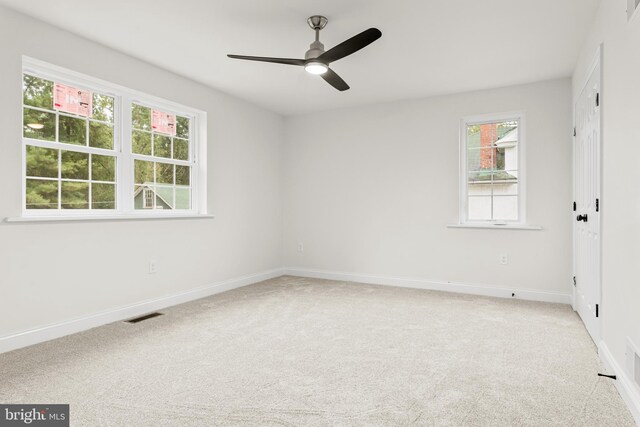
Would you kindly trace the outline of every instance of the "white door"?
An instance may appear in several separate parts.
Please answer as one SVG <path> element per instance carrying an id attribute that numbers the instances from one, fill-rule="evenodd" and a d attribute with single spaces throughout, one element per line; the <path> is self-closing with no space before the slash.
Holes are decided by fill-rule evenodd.
<path id="1" fill-rule="evenodd" d="M 600 340 L 600 298 L 601 294 L 600 267 L 600 247 L 601 243 L 600 226 L 601 202 L 600 198 L 601 120 L 601 67 L 598 55 L 593 71 L 576 104 L 575 110 L 576 128 L 574 143 L 574 241 L 575 307 L 596 345 Z"/>

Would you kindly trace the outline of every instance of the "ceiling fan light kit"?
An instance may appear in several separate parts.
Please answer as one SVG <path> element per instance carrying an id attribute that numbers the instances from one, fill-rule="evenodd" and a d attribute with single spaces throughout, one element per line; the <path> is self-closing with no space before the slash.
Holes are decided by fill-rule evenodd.
<path id="1" fill-rule="evenodd" d="M 308 73 L 316 75 L 320 75 L 326 73 L 328 70 L 328 66 L 325 64 L 321 62 L 307 62 L 305 65 L 305 69 Z"/>
<path id="2" fill-rule="evenodd" d="M 305 59 L 278 58 L 237 55 L 228 54 L 228 58 L 301 66 L 310 74 L 319 75 L 328 83 L 338 90 L 343 91 L 350 89 L 348 84 L 336 73 L 329 67 L 331 63 L 354 53 L 370 44 L 382 36 L 381 31 L 376 28 L 371 28 L 343 42 L 327 51 L 324 50 L 324 45 L 320 42 L 319 37 L 320 31 L 327 25 L 328 21 L 325 16 L 315 15 L 308 18 L 307 22 L 311 29 L 315 31 L 315 41 L 310 44 L 310 47 L 305 54 Z"/>

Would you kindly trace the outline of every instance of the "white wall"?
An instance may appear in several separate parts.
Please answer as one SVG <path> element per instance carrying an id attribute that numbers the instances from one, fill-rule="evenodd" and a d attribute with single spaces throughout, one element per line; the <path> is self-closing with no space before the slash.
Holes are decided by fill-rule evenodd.
<path id="1" fill-rule="evenodd" d="M 208 210 L 216 219 L 72 223 L 21 224 L 0 224 L 0 337 L 151 299 L 182 292 L 219 281 L 281 267 L 281 154 L 283 134 L 283 119 L 277 115 L 89 41 L 0 7 L 0 147 L 0 218 L 20 216 L 21 161 L 21 58 L 23 54 L 208 112 Z M 148 275 L 148 261 L 151 257 L 159 261 L 158 274 Z"/>
<path id="2" fill-rule="evenodd" d="M 291 268 L 421 279 L 427 281 L 448 281 L 520 290 L 524 289 L 567 295 L 571 293 L 571 86 L 569 78 L 515 87 L 291 117 L 286 118 L 284 200 L 284 264 Z M 462 116 L 516 111 L 525 110 L 527 123 L 526 148 L 527 183 L 526 196 L 528 222 L 543 226 L 543 231 L 452 229 L 446 226 L 457 222 L 459 209 L 459 127 Z M 499 265 L 499 254 L 509 254 L 509 265 Z M 304 243 L 304 253 L 297 252 L 298 243 Z"/>
<path id="3" fill-rule="evenodd" d="M 638 278 L 638 261 L 640 257 L 640 199 L 638 187 L 640 180 L 640 128 L 638 124 L 640 120 L 640 13 L 631 23 L 627 23 L 626 0 L 603 0 L 589 37 L 585 43 L 574 76 L 573 95 L 575 100 L 581 92 L 598 46 L 603 42 L 603 141 L 602 238 L 602 339 L 620 367 L 625 367 L 625 341 L 627 336 L 640 348 L 640 286 Z M 637 419 L 640 423 L 640 412 L 636 412 Z M 637 400 L 637 410 L 640 410 L 640 400 Z"/>

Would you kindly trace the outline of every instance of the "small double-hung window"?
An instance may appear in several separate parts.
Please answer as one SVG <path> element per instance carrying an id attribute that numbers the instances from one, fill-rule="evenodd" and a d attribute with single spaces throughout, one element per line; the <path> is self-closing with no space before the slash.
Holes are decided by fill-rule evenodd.
<path id="1" fill-rule="evenodd" d="M 463 119 L 461 133 L 461 208 L 460 215 L 462 224 L 471 224 L 476 223 L 495 224 L 524 223 L 524 203 L 523 184 L 524 176 L 523 169 L 524 117 L 522 113 L 512 113 Z"/>
<path id="2" fill-rule="evenodd" d="M 123 88 L 29 60 L 25 63 L 23 75 L 23 212 L 23 216 L 66 217 L 125 216 L 146 214 L 170 216 L 206 213 L 204 162 L 198 161 L 205 153 L 206 114 L 198 111 Z"/>

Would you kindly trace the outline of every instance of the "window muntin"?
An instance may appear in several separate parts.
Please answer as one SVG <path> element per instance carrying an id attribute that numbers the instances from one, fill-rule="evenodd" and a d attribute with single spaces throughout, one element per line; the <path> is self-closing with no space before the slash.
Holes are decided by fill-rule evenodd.
<path id="1" fill-rule="evenodd" d="M 463 208 L 461 215 L 462 222 L 499 223 L 522 222 L 524 216 L 521 189 L 522 174 L 520 160 L 522 148 L 522 118 L 519 114 L 514 116 L 490 117 L 479 120 L 463 120 L 463 151 L 464 157 L 462 182 Z"/>
<path id="2" fill-rule="evenodd" d="M 116 168 L 117 162 L 114 139 L 114 96 L 92 91 L 92 110 L 87 116 L 67 113 L 56 108 L 54 104 L 54 81 L 28 73 L 23 73 L 23 137 L 25 153 L 25 209 L 29 211 L 50 210 L 116 210 Z"/>
<path id="3" fill-rule="evenodd" d="M 182 216 L 190 214 L 204 214 L 206 207 L 206 163 L 199 164 L 196 158 L 206 152 L 206 146 L 197 144 L 200 137 L 206 139 L 206 113 L 185 107 L 25 57 L 23 57 L 23 216 L 102 217 L 148 214 L 166 216 Z M 168 113 L 175 121 L 170 135 L 151 129 L 151 121 L 146 114 L 150 109 Z M 84 105 L 55 109 L 52 98 L 59 103 L 61 93 L 66 92 L 76 96 L 72 89 L 78 89 L 78 97 Z M 140 187 L 153 191 L 141 191 L 141 205 L 152 205 L 152 209 L 140 210 L 135 194 Z M 145 167 L 144 180 L 136 179 L 136 166 L 140 160 Z M 144 115 L 133 115 L 135 105 Z M 87 100 L 86 93 L 91 93 L 92 97 Z"/>

